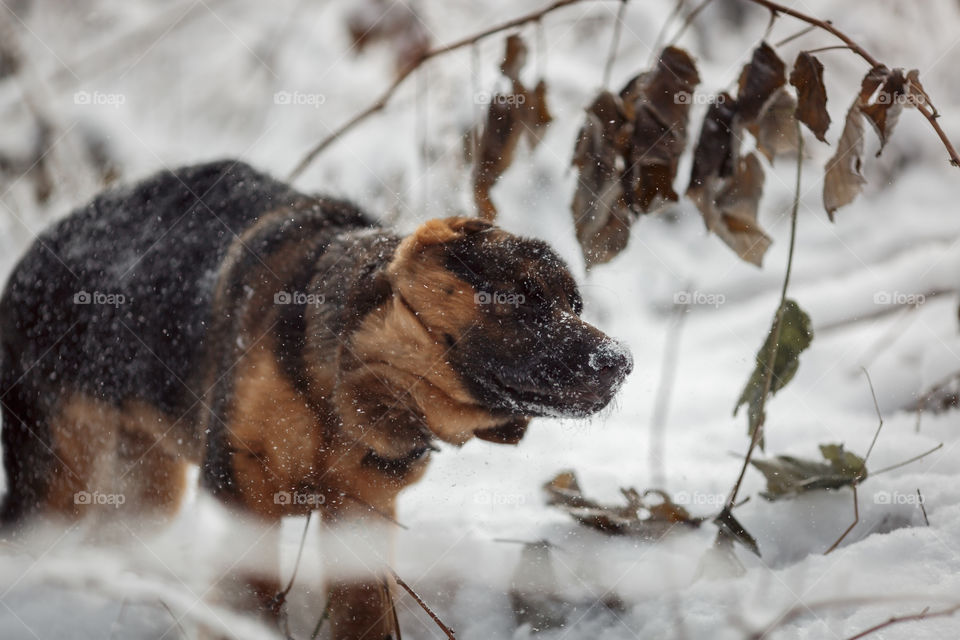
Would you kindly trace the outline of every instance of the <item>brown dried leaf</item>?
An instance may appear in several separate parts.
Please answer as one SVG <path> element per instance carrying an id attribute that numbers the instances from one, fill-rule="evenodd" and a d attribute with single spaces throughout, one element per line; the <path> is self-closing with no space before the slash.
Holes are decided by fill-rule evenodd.
<path id="1" fill-rule="evenodd" d="M 347 18 L 347 27 L 352 39 L 354 49 L 358 52 L 364 51 L 371 44 L 384 43 L 392 49 L 396 57 L 395 67 L 398 74 L 420 61 L 430 48 L 430 39 L 428 31 L 414 6 L 407 1 L 393 2 L 386 0 L 360 0 Z"/>
<path id="2" fill-rule="evenodd" d="M 785 88 L 781 87 L 768 102 L 758 119 L 748 125 L 747 129 L 757 139 L 757 149 L 772 163 L 776 156 L 796 151 L 798 144 L 798 133 L 795 121 L 796 102 L 791 93 Z"/>
<path id="3" fill-rule="evenodd" d="M 755 155 L 751 154 L 737 161 L 739 136 L 735 132 L 739 125 L 737 106 L 725 93 L 708 109 L 695 152 L 691 180 L 686 194 L 701 212 L 708 230 L 713 231 L 744 260 L 759 266 L 771 241 L 757 223 L 757 213 L 764 182 L 763 169 Z"/>
<path id="4" fill-rule="evenodd" d="M 698 527 L 704 519 L 693 517 L 682 507 L 674 503 L 666 492 L 659 490 L 647 491 L 642 495 L 634 489 L 621 489 L 627 503 L 621 506 L 604 505 L 583 496 L 573 471 L 559 473 L 553 480 L 543 485 L 548 497 L 547 504 L 561 508 L 582 524 L 609 534 L 634 536 L 647 539 L 658 539 L 678 525 Z M 657 495 L 661 501 L 648 505 L 644 499 L 650 495 Z M 648 515 L 642 518 L 644 512 Z"/>
<path id="5" fill-rule="evenodd" d="M 514 103 L 507 102 L 506 97 L 496 93 L 491 100 L 485 125 L 480 138 L 474 168 L 474 196 L 480 218 L 493 221 L 498 212 L 490 197 L 490 190 L 505 170 L 510 166 L 515 151 L 523 131 L 522 126 L 518 126 L 520 112 Z"/>
<path id="6" fill-rule="evenodd" d="M 917 107 L 919 105 L 925 105 L 929 103 L 926 93 L 919 79 L 919 73 L 917 69 L 913 69 L 908 72 L 906 77 L 907 81 L 907 91 L 909 98 L 907 102 L 907 106 Z M 934 114 L 938 113 L 934 110 Z"/>
<path id="7" fill-rule="evenodd" d="M 733 543 L 739 543 L 745 547 L 757 556 L 762 557 L 756 540 L 733 515 L 729 508 L 725 507 L 721 513 L 713 520 L 719 529 L 719 534 L 718 542 L 726 546 L 731 550 Z"/>
<path id="8" fill-rule="evenodd" d="M 755 154 L 751 153 L 740 160 L 735 175 L 716 196 L 715 204 L 719 217 L 708 219 L 708 228 L 715 233 L 744 260 L 761 267 L 763 257 L 771 243 L 770 239 L 757 223 L 758 205 L 762 194 L 765 178 L 762 167 Z"/>
<path id="9" fill-rule="evenodd" d="M 824 181 L 823 198 L 824 206 L 832 222 L 834 218 L 834 212 L 839 208 L 852 202 L 861 191 L 866 181 L 861 172 L 862 160 L 864 149 L 864 129 L 863 118 L 860 112 L 860 99 L 858 98 L 848 111 L 835 154 L 827 161 Z"/>
<path id="10" fill-rule="evenodd" d="M 522 38 L 516 34 L 512 34 L 506 40 L 506 45 L 504 57 L 500 65 L 500 69 L 504 76 L 515 82 L 520 82 L 519 78 L 519 74 L 526 62 L 528 49 Z"/>
<path id="11" fill-rule="evenodd" d="M 764 41 L 758 48 L 754 50 L 751 62 L 744 66 L 739 80 L 738 95 L 738 111 L 743 122 L 748 123 L 758 118 L 764 107 L 775 91 L 786 83 L 785 64 L 768 44 Z"/>
<path id="12" fill-rule="evenodd" d="M 823 80 L 823 66 L 817 58 L 807 52 L 801 52 L 797 58 L 789 78 L 790 84 L 797 89 L 798 101 L 796 112 L 796 117 L 809 128 L 820 141 L 825 142 L 825 133 L 829 127 L 831 120 L 826 108 L 827 98 L 825 86 Z"/>
<path id="13" fill-rule="evenodd" d="M 663 50 L 655 68 L 632 78 L 617 96 L 605 91 L 598 95 L 587 112 L 587 116 L 578 138 L 572 163 L 579 168 L 579 179 L 572 206 L 578 238 L 588 267 L 609 261 L 627 246 L 630 227 L 638 214 L 651 212 L 678 198 L 673 186 L 679 160 L 685 146 L 691 94 L 699 80 L 694 60 L 684 51 L 674 46 Z"/>
<path id="14" fill-rule="evenodd" d="M 726 178 L 733 174 L 739 145 L 735 133 L 737 125 L 737 104 L 728 93 L 721 93 L 710 106 L 704 120 L 694 154 L 688 194 L 691 190 L 705 187 L 710 180 L 718 178 Z"/>
<path id="15" fill-rule="evenodd" d="M 531 92 L 519 80 L 519 74 L 526 59 L 526 46 L 520 36 L 512 35 L 507 38 L 501 70 L 511 80 L 512 92 L 508 94 L 495 94 L 491 97 L 485 123 L 477 145 L 473 175 L 474 197 L 480 218 L 492 221 L 498 213 L 490 195 L 490 191 L 498 179 L 511 165 L 519 141 L 524 137 L 532 148 L 538 144 L 552 119 L 546 100 L 547 85 L 542 79 Z"/>
<path id="16" fill-rule="evenodd" d="M 619 151 L 616 145 L 621 120 L 615 96 L 604 91 L 594 101 L 587 113 L 587 118 L 580 132 L 572 161 L 580 171 L 572 205 L 578 239 L 588 266 L 607 262 L 620 252 L 626 245 L 632 218 L 623 206 L 622 190 L 617 169 Z"/>
<path id="17" fill-rule="evenodd" d="M 532 91 L 525 91 L 526 99 L 524 105 L 526 109 L 524 116 L 524 130 L 525 136 L 531 148 L 535 148 L 542 139 L 548 125 L 552 122 L 553 118 L 548 107 L 546 95 L 547 87 L 545 81 L 541 79 Z"/>
<path id="18" fill-rule="evenodd" d="M 906 80 L 902 69 L 894 69 L 885 79 L 874 102 L 861 106 L 861 112 L 872 125 L 880 140 L 880 147 L 876 155 L 880 155 L 889 138 L 902 110 L 907 97 L 906 88 Z"/>

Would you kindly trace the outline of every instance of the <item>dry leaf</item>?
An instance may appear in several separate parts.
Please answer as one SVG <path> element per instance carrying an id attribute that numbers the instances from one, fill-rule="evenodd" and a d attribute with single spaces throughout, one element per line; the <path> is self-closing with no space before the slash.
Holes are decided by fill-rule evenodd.
<path id="1" fill-rule="evenodd" d="M 741 544 L 757 556 L 762 557 L 756 540 L 733 515 L 729 508 L 725 507 L 718 516 L 714 519 L 714 523 L 718 526 L 720 535 L 719 540 L 720 546 L 732 546 L 733 542 Z"/>
<path id="2" fill-rule="evenodd" d="M 919 79 L 919 73 L 917 69 L 912 69 L 907 74 L 907 91 L 910 98 L 907 103 L 910 106 L 925 105 L 929 103 L 926 93 Z M 937 114 L 936 109 L 933 109 L 933 114 Z"/>
<path id="3" fill-rule="evenodd" d="M 743 122 L 748 123 L 759 117 L 764 107 L 775 91 L 786 83 L 785 64 L 767 43 L 763 42 L 758 48 L 754 50 L 751 62 L 744 66 L 739 80 L 738 95 L 738 112 Z"/>
<path id="4" fill-rule="evenodd" d="M 831 120 L 826 108 L 827 98 L 825 86 L 823 80 L 823 66 L 817 58 L 807 52 L 801 52 L 797 58 L 789 78 L 790 84 L 796 88 L 798 96 L 797 101 L 796 117 L 809 128 L 820 141 L 825 142 L 825 133 L 829 127 Z"/>
<path id="5" fill-rule="evenodd" d="M 708 229 L 714 232 L 744 260 L 760 267 L 764 255 L 771 243 L 770 239 L 757 223 L 758 205 L 762 194 L 764 182 L 764 172 L 757 157 L 752 153 L 740 159 L 736 173 L 724 186 L 715 199 L 709 216 L 705 215 Z"/>
<path id="6" fill-rule="evenodd" d="M 814 461 L 783 455 L 767 460 L 751 460 L 751 464 L 763 473 L 767 480 L 767 490 L 760 495 L 771 501 L 796 496 L 809 491 L 836 489 L 857 484 L 866 479 L 867 473 L 864 460 L 855 454 L 844 450 L 842 444 L 820 445 L 821 454 L 825 461 Z"/>
<path id="7" fill-rule="evenodd" d="M 798 133 L 795 121 L 796 102 L 791 93 L 782 86 L 767 103 L 757 120 L 749 124 L 747 128 L 757 141 L 757 149 L 772 163 L 776 156 L 796 151 L 798 144 Z"/>
<path id="8" fill-rule="evenodd" d="M 430 39 L 428 30 L 412 4 L 404 1 L 370 0 L 361 0 L 347 18 L 347 27 L 353 41 L 353 48 L 358 52 L 364 51 L 368 45 L 381 42 L 387 44 L 393 51 L 396 57 L 395 67 L 398 75 L 420 61 L 430 48 Z"/>
<path id="9" fill-rule="evenodd" d="M 860 102 L 859 97 L 847 112 L 843 130 L 839 139 L 836 152 L 826 163 L 823 194 L 824 206 L 831 221 L 834 219 L 834 213 L 837 209 L 850 203 L 858 196 L 866 182 L 861 170 L 864 148 L 864 131 L 863 118 L 860 111 Z"/>
<path id="10" fill-rule="evenodd" d="M 758 206 L 764 183 L 764 174 L 759 162 L 753 154 L 738 160 L 739 135 L 735 132 L 739 126 L 738 103 L 733 102 L 727 94 L 722 94 L 709 110 L 705 118 L 695 152 L 690 185 L 685 193 L 697 207 L 703 216 L 707 229 L 715 233 L 743 259 L 759 267 L 771 241 L 757 223 Z"/>
<path id="11" fill-rule="evenodd" d="M 518 35 L 514 34 L 509 36 L 506 40 L 504 58 L 500 66 L 501 73 L 514 82 L 520 82 L 519 77 L 520 72 L 526 63 L 528 50 L 526 45 L 522 38 Z"/>
<path id="12" fill-rule="evenodd" d="M 500 68 L 511 84 L 511 94 L 497 93 L 491 96 L 485 122 L 475 152 L 470 154 L 475 160 L 473 177 L 474 197 L 480 218 L 493 221 L 498 212 L 491 199 L 490 191 L 499 178 L 511 164 L 519 141 L 524 137 L 532 148 L 538 144 L 547 126 L 552 120 L 546 99 L 546 82 L 540 80 L 533 91 L 528 90 L 518 77 L 527 57 L 527 48 L 520 36 L 511 34 L 506 41 L 504 58 Z"/>
<path id="13" fill-rule="evenodd" d="M 880 155 L 889 138 L 901 112 L 906 98 L 906 79 L 901 69 L 893 69 L 885 79 L 874 102 L 861 106 L 861 112 L 873 126 L 880 140 L 880 147 L 876 155 Z"/>
<path id="14" fill-rule="evenodd" d="M 743 259 L 759 267 L 771 241 L 757 223 L 758 206 L 764 183 L 764 174 L 759 162 L 753 154 L 738 160 L 740 122 L 736 103 L 726 94 L 721 94 L 706 114 L 694 155 L 690 184 L 686 194 L 701 212 L 708 230 L 714 232 Z"/>
<path id="15" fill-rule="evenodd" d="M 691 517 L 687 510 L 672 501 L 667 493 L 660 490 L 647 491 L 642 495 L 634 489 L 620 489 L 626 500 L 626 505 L 604 505 L 584 496 L 575 475 L 572 471 L 561 472 L 544 486 L 548 504 L 563 509 L 581 524 L 614 535 L 625 535 L 655 540 L 661 537 L 679 525 L 698 527 L 704 519 Z M 652 504 L 646 501 L 647 496 L 655 496 L 660 499 Z"/>
<path id="16" fill-rule="evenodd" d="M 598 95 L 589 109 L 577 140 L 573 163 L 579 170 L 579 179 L 572 206 L 579 241 L 588 267 L 609 261 L 627 246 L 630 228 L 637 215 L 652 212 L 678 197 L 673 187 L 678 164 L 686 144 L 686 132 L 692 93 L 699 80 L 694 60 L 682 49 L 667 47 L 661 54 L 654 68 L 631 79 L 617 96 L 605 91 Z"/>
<path id="17" fill-rule="evenodd" d="M 519 123 L 520 112 L 512 102 L 508 102 L 507 97 L 496 93 L 491 100 L 487 114 L 486 122 L 479 140 L 474 169 L 474 194 L 479 216 L 487 220 L 493 220 L 497 214 L 497 210 L 490 197 L 490 190 L 502 174 L 512 163 L 514 153 L 523 131 Z"/>
<path id="18" fill-rule="evenodd" d="M 705 117 L 694 153 L 690 184 L 687 190 L 706 188 L 712 179 L 730 177 L 734 171 L 739 146 L 737 140 L 737 105 L 729 94 L 722 92 L 710 106 Z"/>
<path id="19" fill-rule="evenodd" d="M 586 120 L 579 134 L 572 162 L 580 171 L 572 205 L 578 240 L 588 265 L 599 264 L 609 261 L 626 246 L 633 218 L 623 205 L 623 194 L 617 167 L 620 152 L 616 145 L 622 119 L 618 106 L 617 98 L 608 92 L 602 92 L 587 111 Z"/>

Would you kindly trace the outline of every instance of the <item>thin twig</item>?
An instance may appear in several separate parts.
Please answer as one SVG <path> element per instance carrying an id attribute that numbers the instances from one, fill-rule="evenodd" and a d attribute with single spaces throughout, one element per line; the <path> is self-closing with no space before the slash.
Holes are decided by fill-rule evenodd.
<path id="1" fill-rule="evenodd" d="M 399 87 L 415 70 L 430 59 L 475 43 L 497 33 L 542 19 L 545 15 L 567 6 L 583 2 L 586 0 L 557 0 L 548 6 L 497 25 L 447 44 L 430 49 L 401 72 L 375 102 L 355 115 L 312 148 L 289 174 L 288 181 L 296 180 L 320 153 L 367 118 L 383 109 Z"/>
<path id="2" fill-rule="evenodd" d="M 602 86 L 609 89 L 610 78 L 613 64 L 615 60 L 617 51 L 619 44 L 623 21 L 627 5 L 629 0 L 621 0 L 621 3 L 617 11 L 610 47 L 604 69 L 603 73 Z"/>
<path id="3" fill-rule="evenodd" d="M 185 639 L 189 637 L 186 631 L 182 625 L 180 620 L 174 613 L 168 605 L 162 600 L 158 600 L 159 604 L 165 609 L 174 621 L 174 623 L 181 633 L 183 638 Z"/>
<path id="4" fill-rule="evenodd" d="M 925 452 L 902 462 L 886 467 L 871 474 L 874 477 L 883 473 L 885 473 L 907 465 L 919 460 L 935 452 L 943 447 L 943 443 L 942 443 Z"/>
<path id="5" fill-rule="evenodd" d="M 278 613 L 283 612 L 280 616 L 284 630 L 285 635 L 288 639 L 292 637 L 289 629 L 289 621 L 283 609 L 287 596 L 293 587 L 300 563 L 311 518 L 313 512 L 308 512 L 295 563 L 291 577 L 286 587 L 275 595 L 273 601 L 273 605 Z"/>
<path id="6" fill-rule="evenodd" d="M 874 387 L 869 373 L 865 367 L 861 367 L 867 379 L 875 409 L 879 423 L 872 440 L 863 459 L 864 470 L 866 468 L 866 464 L 877 441 L 880 432 L 884 424 Z"/>
<path id="7" fill-rule="evenodd" d="M 398 585 L 402 587 L 418 604 L 424 610 L 447 637 L 450 640 L 455 640 L 455 635 L 452 629 L 447 626 L 443 622 L 411 587 L 391 568 L 390 571 Z"/>
<path id="8" fill-rule="evenodd" d="M 780 47 L 817 29 L 817 25 L 810 25 L 797 32 L 775 43 L 773 47 Z"/>
<path id="9" fill-rule="evenodd" d="M 960 610 L 960 603 L 951 607 L 930 613 L 929 607 L 924 608 L 920 613 L 900 616 L 893 616 L 884 622 L 869 628 L 846 639 L 847 640 L 858 640 L 869 635 L 885 628 L 906 622 L 924 620 L 936 617 L 950 617 Z"/>
<path id="10" fill-rule="evenodd" d="M 824 21 L 791 8 L 769 0 L 744 0 L 765 7 L 772 11 L 779 12 L 815 26 L 830 33 L 842 41 L 855 53 L 865 60 L 873 67 L 881 66 L 880 61 L 875 58 L 843 32 L 833 26 L 830 22 Z M 947 150 L 950 158 L 950 164 L 960 167 L 960 156 L 949 140 L 932 113 L 922 103 L 917 103 L 916 107 L 932 126 Z"/>
<path id="11" fill-rule="evenodd" d="M 285 596 L 289 593 L 293 586 L 297 573 L 304 548 L 311 518 L 313 511 L 307 513 L 305 520 L 305 524 L 298 550 L 293 572 L 286 587 L 281 593 Z"/>
<path id="12" fill-rule="evenodd" d="M 713 0 L 702 0 L 701 3 L 691 10 L 678 30 L 670 40 L 669 43 L 671 45 L 675 44 L 697 17 Z"/>
<path id="13" fill-rule="evenodd" d="M 670 325 L 666 339 L 657 392 L 651 420 L 649 458 L 653 486 L 665 486 L 665 458 L 664 435 L 673 387 L 675 381 L 680 338 L 690 304 L 675 304 L 674 309 L 674 318 Z"/>
<path id="14" fill-rule="evenodd" d="M 765 420 L 765 405 L 772 383 L 773 373 L 779 342 L 788 288 L 792 271 L 801 187 L 803 156 L 803 137 L 798 120 L 796 124 L 798 132 L 797 167 L 795 189 L 791 213 L 791 224 L 787 263 L 780 299 L 776 314 L 774 325 L 771 331 L 772 339 L 766 361 L 767 365 L 764 378 L 764 389 L 760 399 L 758 411 L 758 422 L 754 431 L 738 477 L 726 501 L 726 509 L 731 509 L 735 502 L 741 485 L 754 451 L 762 436 Z"/>
<path id="15" fill-rule="evenodd" d="M 824 555 L 828 555 L 838 547 L 839 545 L 856 526 L 859 522 L 858 486 L 856 482 L 850 485 L 853 493 L 854 520 L 847 528 L 824 553 Z"/>
<path id="16" fill-rule="evenodd" d="M 923 497 L 919 488 L 917 488 L 918 502 L 920 508 L 926 525 L 928 528 L 930 525 L 928 515 L 926 510 Z"/>
<path id="17" fill-rule="evenodd" d="M 806 50 L 805 48 L 804 53 L 810 54 L 823 52 L 835 50 L 851 50 L 849 46 L 845 45 L 832 45 Z"/>
<path id="18" fill-rule="evenodd" d="M 668 29 L 683 9 L 687 0 L 676 0 L 675 6 L 662 25 L 659 31 L 653 47 L 650 50 L 653 57 L 657 56 L 663 47 L 664 38 Z M 654 59 L 650 59 L 650 64 L 654 63 Z"/>
<path id="19" fill-rule="evenodd" d="M 960 603 L 956 603 L 955 598 L 945 598 L 934 595 L 916 594 L 906 594 L 897 596 L 863 596 L 845 597 L 798 604 L 779 614 L 768 624 L 747 636 L 752 640 L 765 640 L 776 630 L 785 626 L 805 616 L 814 615 L 816 611 L 845 607 L 858 608 L 883 604 L 902 604 L 909 601 L 924 601 L 937 600 L 950 606 L 953 611 L 960 610 Z M 862 635 L 846 639 L 854 640 Z M 931 613 L 925 617 L 932 617 Z M 945 613 L 936 615 L 949 615 Z"/>
<path id="20" fill-rule="evenodd" d="M 331 599 L 328 597 L 326 604 L 322 613 L 310 637 L 310 640 L 316 640 L 318 637 L 322 628 L 324 622 L 328 619 L 330 611 L 331 605 Z"/>

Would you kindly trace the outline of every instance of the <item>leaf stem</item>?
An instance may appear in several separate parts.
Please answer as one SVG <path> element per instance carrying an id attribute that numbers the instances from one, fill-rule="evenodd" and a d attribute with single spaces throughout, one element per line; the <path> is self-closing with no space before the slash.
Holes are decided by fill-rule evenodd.
<path id="1" fill-rule="evenodd" d="M 762 436 L 765 420 L 765 405 L 772 383 L 774 366 L 779 344 L 779 339 L 782 327 L 787 292 L 791 276 L 795 245 L 798 214 L 801 189 L 803 150 L 803 137 L 798 120 L 796 124 L 798 134 L 797 165 L 795 192 L 791 212 L 791 224 L 787 263 L 780 299 L 776 314 L 774 325 L 771 330 L 772 336 L 771 346 L 767 355 L 767 366 L 764 379 L 764 390 L 760 400 L 759 411 L 759 421 L 752 435 L 750 444 L 739 474 L 725 504 L 727 509 L 731 509 L 735 503 L 741 485 L 754 451 Z"/>

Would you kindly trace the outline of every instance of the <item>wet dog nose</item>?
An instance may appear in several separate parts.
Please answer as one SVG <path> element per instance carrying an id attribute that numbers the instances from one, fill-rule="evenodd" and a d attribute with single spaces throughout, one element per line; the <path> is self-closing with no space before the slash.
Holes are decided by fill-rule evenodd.
<path id="1" fill-rule="evenodd" d="M 590 359 L 590 363 L 596 372 L 600 384 L 607 386 L 617 385 L 632 371 L 633 365 L 632 355 L 625 345 L 617 341 L 609 340 L 600 346 Z"/>

